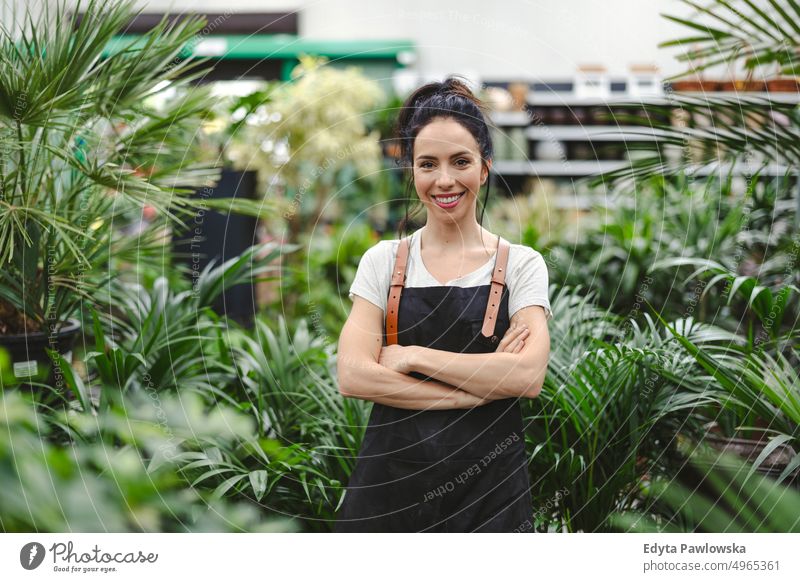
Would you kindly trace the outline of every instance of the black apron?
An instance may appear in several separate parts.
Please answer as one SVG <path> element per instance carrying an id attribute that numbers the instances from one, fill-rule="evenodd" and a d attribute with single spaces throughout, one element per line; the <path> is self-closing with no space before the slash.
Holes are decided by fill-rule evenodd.
<path id="1" fill-rule="evenodd" d="M 518 398 L 506 398 L 472 409 L 434 410 L 410 410 L 374 403 L 358 457 L 334 525 L 334 532 L 530 532 L 533 519 L 520 403 Z M 404 287 L 400 298 L 397 344 L 418 345 L 451 352 L 492 353 L 497 348 L 481 332 L 491 284 L 466 288 L 450 286 Z M 510 326 L 508 314 L 508 289 L 504 286 L 495 332 L 501 338 Z M 412 376 L 423 381 L 431 378 L 413 371 Z"/>

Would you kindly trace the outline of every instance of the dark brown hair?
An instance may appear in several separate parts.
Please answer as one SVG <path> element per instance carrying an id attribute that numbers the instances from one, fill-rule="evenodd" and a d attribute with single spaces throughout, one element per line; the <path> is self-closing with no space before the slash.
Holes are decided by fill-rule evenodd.
<path id="1" fill-rule="evenodd" d="M 473 135 L 478 145 L 483 163 L 493 158 L 493 147 L 489 129 L 484 116 L 485 106 L 482 101 L 475 96 L 464 81 L 455 75 L 447 77 L 443 82 L 431 82 L 415 90 L 403 103 L 398 118 L 395 133 L 400 145 L 400 158 L 396 163 L 409 170 L 409 178 L 405 190 L 405 218 L 398 224 L 398 237 L 402 238 L 409 226 L 409 202 L 413 197 L 408 194 L 413 185 L 413 150 L 414 142 L 420 130 L 435 119 L 450 118 L 458 122 Z M 488 197 L 490 181 L 488 181 L 480 219 L 481 225 Z M 420 208 L 415 205 L 414 212 Z"/>

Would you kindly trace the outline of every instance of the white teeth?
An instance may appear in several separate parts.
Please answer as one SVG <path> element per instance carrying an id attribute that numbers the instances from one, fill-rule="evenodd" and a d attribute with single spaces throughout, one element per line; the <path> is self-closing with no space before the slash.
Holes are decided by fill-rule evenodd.
<path id="1" fill-rule="evenodd" d="M 457 195 L 456 195 L 445 198 L 440 197 L 436 197 L 437 201 L 442 202 L 440 203 L 447 204 L 453 202 L 458 199 L 461 195 L 461 194 Z"/>

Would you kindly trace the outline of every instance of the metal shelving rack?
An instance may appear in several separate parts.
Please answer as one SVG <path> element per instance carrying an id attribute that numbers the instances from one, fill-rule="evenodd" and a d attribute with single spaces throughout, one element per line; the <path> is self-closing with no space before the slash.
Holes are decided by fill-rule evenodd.
<path id="1" fill-rule="evenodd" d="M 549 124 L 536 117 L 535 112 L 549 108 L 559 108 L 568 115 L 573 115 L 576 108 L 598 108 L 607 112 L 616 105 L 641 103 L 668 104 L 672 101 L 666 96 L 631 97 L 625 91 L 612 91 L 608 97 L 578 97 L 574 93 L 560 90 L 536 89 L 527 93 L 527 111 L 493 112 L 490 119 L 503 133 L 523 128 L 527 146 L 526 154 L 534 149 L 531 145 L 543 141 L 556 141 L 562 144 L 583 143 L 594 149 L 594 144 L 605 142 L 626 143 L 648 141 L 657 141 L 657 132 L 647 125 L 637 126 L 599 125 L 580 124 L 575 119 L 573 124 Z M 527 155 L 525 159 L 495 159 L 492 168 L 502 182 L 514 184 L 526 179 L 538 177 L 573 180 L 598 174 L 623 167 L 628 163 L 626 159 L 575 159 L 543 160 Z M 734 92 L 681 92 L 680 95 L 700 97 L 764 97 L 774 102 L 789 103 L 800 103 L 800 93 Z M 769 175 L 785 175 L 787 167 L 778 165 L 770 165 L 763 173 Z M 695 169 L 695 175 L 707 175 L 718 170 L 715 166 Z M 734 173 L 744 173 L 744 167 L 735 167 Z"/>

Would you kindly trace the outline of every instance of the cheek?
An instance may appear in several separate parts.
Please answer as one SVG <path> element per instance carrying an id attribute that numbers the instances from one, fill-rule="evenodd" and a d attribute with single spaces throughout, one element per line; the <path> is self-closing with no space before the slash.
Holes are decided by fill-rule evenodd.
<path id="1" fill-rule="evenodd" d="M 470 172 L 468 178 L 466 176 L 465 178 L 468 182 L 470 187 L 476 190 L 480 188 L 481 182 L 481 169 L 477 169 L 474 171 Z"/>
<path id="2" fill-rule="evenodd" d="M 431 174 L 420 173 L 415 175 L 414 182 L 415 186 L 418 191 L 424 192 L 430 188 L 435 181 Z"/>

